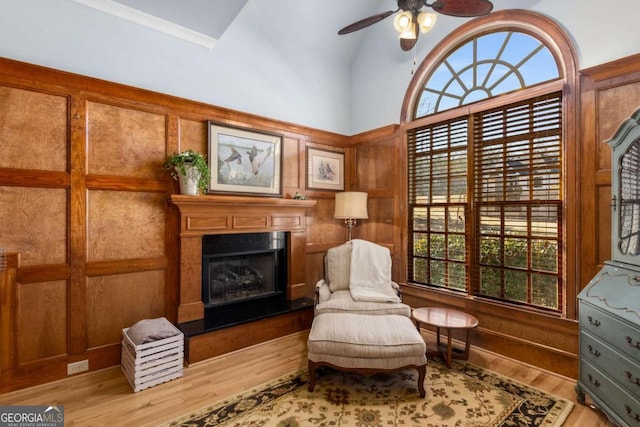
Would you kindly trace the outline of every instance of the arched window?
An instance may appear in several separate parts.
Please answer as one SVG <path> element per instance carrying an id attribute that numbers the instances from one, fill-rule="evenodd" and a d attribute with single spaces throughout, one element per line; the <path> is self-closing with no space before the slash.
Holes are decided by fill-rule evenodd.
<path id="1" fill-rule="evenodd" d="M 507 31 L 497 30 L 490 33 L 474 37 L 448 54 L 434 70 L 424 87 L 414 117 L 418 118 L 513 91 L 533 86 L 540 83 L 560 79 L 560 70 L 550 50 L 543 42 L 528 34 L 516 31 Z"/>
<path id="2" fill-rule="evenodd" d="M 570 43 L 564 39 L 557 41 L 542 28 L 553 28 L 552 34 L 561 32 L 539 15 L 528 12 L 499 12 L 470 22 L 441 43 L 423 62 L 405 98 L 404 116 L 412 118 L 404 124 L 407 130 L 409 238 L 407 272 L 410 283 L 557 312 L 565 311 L 566 279 L 564 269 L 566 253 L 564 208 L 565 204 L 565 122 L 567 78 L 573 71 Z M 531 19 L 545 22 L 540 27 L 532 26 Z"/>

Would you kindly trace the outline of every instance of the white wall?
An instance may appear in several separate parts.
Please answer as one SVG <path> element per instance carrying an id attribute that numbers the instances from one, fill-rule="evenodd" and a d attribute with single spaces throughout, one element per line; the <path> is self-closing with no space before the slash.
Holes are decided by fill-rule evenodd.
<path id="1" fill-rule="evenodd" d="M 604 63 L 640 52 L 640 33 L 637 28 L 640 15 L 640 0 L 618 0 L 606 3 L 599 0 L 563 1 L 555 0 L 492 0 L 496 10 L 511 9 L 525 9 L 535 11 L 555 19 L 573 40 L 579 56 L 578 67 L 585 68 Z M 378 24 L 370 29 L 352 65 L 351 76 L 352 105 L 350 134 L 355 134 L 399 122 L 403 98 L 412 77 L 411 72 L 413 60 L 413 52 L 402 52 L 389 25 Z M 465 20 L 458 18 L 440 16 L 433 30 L 420 38 L 416 47 L 417 68 L 421 61 L 436 44 Z M 392 45 L 396 48 L 390 51 L 382 47 Z"/>
<path id="2" fill-rule="evenodd" d="M 156 91 L 310 127 L 351 135 L 399 122 L 402 99 L 410 81 L 413 57 L 411 52 L 401 52 L 390 18 L 351 35 L 336 36 L 337 29 L 360 18 L 395 7 L 395 0 L 325 0 L 321 2 L 304 0 L 250 0 L 212 50 L 207 49 L 102 13 L 69 0 L 0 0 L 0 56 Z M 637 22 L 640 12 L 640 0 L 617 0 L 609 3 L 593 0 L 493 0 L 496 9 L 527 8 L 554 17 L 574 39 L 578 51 L 580 67 L 588 67 L 640 52 Z M 464 20 L 441 15 L 433 31 L 420 38 L 416 48 L 416 58 L 419 63 L 433 46 Z"/>

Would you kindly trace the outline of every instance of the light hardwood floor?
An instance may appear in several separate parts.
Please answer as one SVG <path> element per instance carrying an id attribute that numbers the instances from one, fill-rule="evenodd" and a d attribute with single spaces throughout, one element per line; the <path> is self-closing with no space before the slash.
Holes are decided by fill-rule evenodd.
<path id="1" fill-rule="evenodd" d="M 298 369 L 306 368 L 306 346 L 308 331 L 294 334 L 192 365 L 184 369 L 183 377 L 158 386 L 134 393 L 122 374 L 119 366 L 79 375 L 44 385 L 0 395 L 0 405 L 64 405 L 65 426 L 154 426 L 191 412 L 219 400 Z M 472 347 L 470 362 L 519 381 L 573 401 L 575 406 L 566 423 L 567 427 L 576 426 L 603 427 L 611 425 L 601 413 L 576 402 L 574 389 L 575 381 Z M 433 338 L 428 331 L 422 331 L 427 341 Z"/>

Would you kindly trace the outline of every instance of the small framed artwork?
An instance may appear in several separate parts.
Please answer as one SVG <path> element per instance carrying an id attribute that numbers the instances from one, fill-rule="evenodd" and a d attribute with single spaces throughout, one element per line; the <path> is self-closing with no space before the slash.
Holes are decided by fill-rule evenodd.
<path id="1" fill-rule="evenodd" d="M 307 189 L 324 189 L 341 191 L 344 190 L 344 153 L 307 147 Z"/>
<path id="2" fill-rule="evenodd" d="M 282 175 L 282 135 L 254 131 L 249 129 L 228 126 L 209 121 L 208 125 L 209 147 L 209 165 L 211 173 L 209 192 L 214 193 L 222 192 L 227 193 L 246 194 L 281 197 L 282 193 L 281 179 Z"/>

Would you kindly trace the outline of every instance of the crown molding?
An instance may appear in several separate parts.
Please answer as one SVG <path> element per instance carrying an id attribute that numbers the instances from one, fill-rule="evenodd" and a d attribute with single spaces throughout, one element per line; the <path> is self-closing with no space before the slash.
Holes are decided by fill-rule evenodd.
<path id="1" fill-rule="evenodd" d="M 72 0 L 72 1 L 108 14 L 146 27 L 206 48 L 211 50 L 218 40 L 214 38 L 158 17 L 149 14 L 111 0 Z"/>

